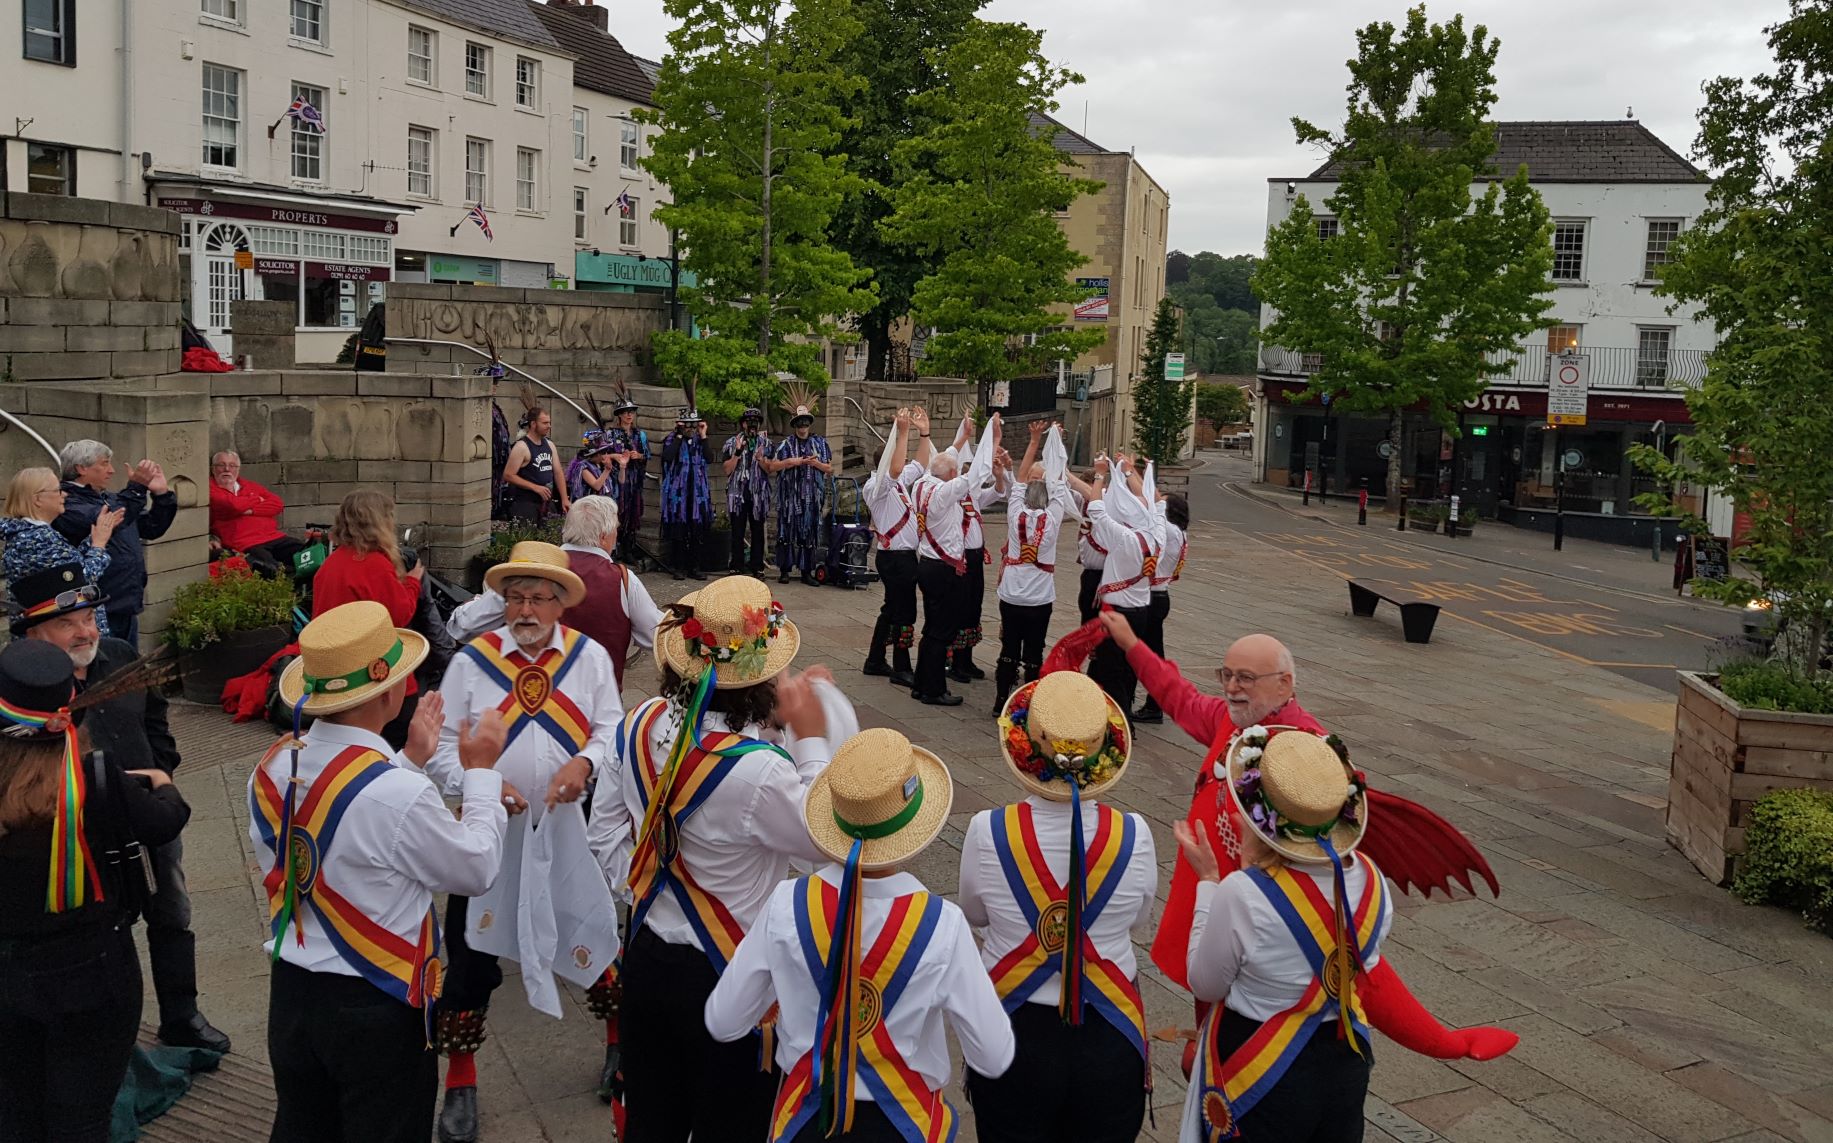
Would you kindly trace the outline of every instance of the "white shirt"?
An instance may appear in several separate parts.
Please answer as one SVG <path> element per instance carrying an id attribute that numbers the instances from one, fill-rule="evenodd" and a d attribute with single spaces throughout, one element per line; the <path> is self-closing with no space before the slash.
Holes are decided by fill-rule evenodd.
<path id="1" fill-rule="evenodd" d="M 944 1030 L 944 1016 L 953 1028 L 967 1067 L 994 1079 L 1008 1070 L 1016 1050 L 1011 1024 L 979 960 L 967 922 L 959 907 L 940 898 L 940 915 L 930 939 L 897 1001 L 881 1017 L 900 1056 L 934 1091 L 949 1083 L 951 1066 Z M 810 973 L 793 916 L 800 882 L 792 881 L 775 886 L 756 925 L 751 928 L 705 1004 L 705 1025 L 715 1039 L 727 1043 L 749 1035 L 774 1002 L 780 1006 L 776 1032 L 776 1060 L 786 1073 L 813 1047 L 821 996 L 820 984 Z M 926 891 L 921 881 L 906 872 L 862 879 L 860 948 L 869 949 L 883 928 L 895 898 Z M 843 876 L 840 865 L 829 863 L 815 875 L 836 886 Z M 872 1100 L 873 1094 L 861 1078 L 854 1086 L 855 1099 Z"/>
<path id="2" fill-rule="evenodd" d="M 807 788 L 832 756 L 825 737 L 789 741 L 789 759 L 770 751 L 752 751 L 733 767 L 703 804 L 680 826 L 677 862 L 688 869 L 700 887 L 723 904 L 742 928 L 749 930 L 773 889 L 786 877 L 793 859 L 810 868 L 826 859 L 808 835 L 801 808 Z M 630 855 L 643 814 L 636 757 L 625 757 L 612 782 L 602 776 L 595 795 L 590 825 L 594 852 L 616 891 L 627 896 Z M 674 895 L 659 891 L 645 917 L 645 926 L 666 942 L 703 948 Z M 672 703 L 651 729 L 649 744 L 654 765 L 660 768 L 682 727 L 681 709 Z M 702 734 L 732 730 L 722 714 L 708 712 L 702 720 Z M 747 737 L 781 742 L 784 736 L 754 725 L 737 731 Z M 626 725 L 631 728 L 651 703 L 667 701 L 654 698 L 631 712 Z"/>
<path id="3" fill-rule="evenodd" d="M 976 813 L 968 825 L 962 844 L 958 900 L 969 923 L 982 933 L 982 961 L 989 971 L 1034 932 L 1012 892 L 994 846 L 993 829 L 1002 827 L 1003 808 Z M 1136 830 L 1133 850 L 1127 866 L 1108 901 L 1087 931 L 1098 953 L 1131 981 L 1138 976 L 1131 929 L 1148 918 L 1155 897 L 1158 875 L 1154 843 L 1148 823 L 1139 814 L 1128 814 Z M 1032 810 L 1033 826 L 1047 867 L 1059 885 L 1067 885 L 1072 820 L 1070 804 L 1032 796 L 1026 799 Z M 1057 972 L 1028 997 L 1028 1002 L 1055 1006 L 1060 1000 L 1061 978 Z M 1097 803 L 1086 799 L 1081 804 L 1085 845 L 1092 842 L 1098 824 Z"/>
<path id="4" fill-rule="evenodd" d="M 506 819 L 500 776 L 493 770 L 464 770 L 459 784 L 463 797 L 463 818 L 455 818 L 430 780 L 403 755 L 392 756 L 393 768 L 368 783 L 350 803 L 322 860 L 319 879 L 368 918 L 415 946 L 435 893 L 480 894 L 497 877 L 503 856 Z M 295 805 L 302 806 L 310 785 L 336 756 L 352 745 L 373 749 L 388 759 L 392 751 L 382 738 L 363 730 L 319 719 L 306 734 L 299 761 L 300 786 Z M 305 941 L 302 947 L 289 929 L 280 942 L 280 958 L 309 971 L 356 976 L 360 974 L 338 954 L 314 909 L 301 908 Z M 276 854 L 261 834 L 264 821 L 257 816 L 249 826 L 255 861 L 263 871 L 273 869 Z M 282 750 L 264 768 L 283 796 L 292 768 L 290 751 Z M 252 800 L 256 780 L 252 774 L 247 786 Z M 262 946 L 271 955 L 275 943 L 270 939 Z"/>
<path id="5" fill-rule="evenodd" d="M 919 557 L 943 560 L 958 565 L 964 558 L 966 530 L 963 525 L 963 502 L 970 486 L 970 474 L 961 474 L 946 482 L 927 472 L 916 483 L 911 492 L 912 505 L 924 516 L 924 526 L 919 535 L 917 550 Z"/>
<path id="6" fill-rule="evenodd" d="M 505 611 L 503 597 L 493 590 L 486 590 L 458 607 L 447 620 L 447 632 L 454 640 L 463 643 L 504 625 Z M 633 570 L 623 577 L 622 607 L 630 622 L 633 642 L 645 649 L 653 649 L 656 631 L 662 619 L 661 612 Z M 600 548 L 567 544 L 562 546 L 564 551 L 590 554 L 609 561 L 610 557 Z"/>
<path id="7" fill-rule="evenodd" d="M 1088 517 L 1092 540 L 1108 551 L 1102 565 L 1101 587 L 1133 580 L 1129 586 L 1097 597 L 1097 602 L 1120 608 L 1143 608 L 1149 604 L 1150 587 L 1146 578 L 1140 575 L 1144 558 L 1140 543 L 1144 538 L 1147 554 L 1156 551 L 1156 541 L 1150 533 L 1136 531 L 1120 523 L 1108 509 L 1104 501 L 1097 501 L 1088 505 Z"/>
<path id="8" fill-rule="evenodd" d="M 875 533 L 880 537 L 880 549 L 890 551 L 916 551 L 918 538 L 914 507 L 911 503 L 909 487 L 921 474 L 920 467 L 911 463 L 895 478 L 881 472 L 875 472 L 866 482 L 863 488 Z"/>
<path id="9" fill-rule="evenodd" d="M 1000 601 L 1025 606 L 1052 604 L 1056 598 L 1055 575 L 1037 565 L 1056 566 L 1058 542 L 1069 496 L 1066 484 L 1057 483 L 1050 486 L 1050 501 L 1045 509 L 1025 508 L 1026 483 L 1016 483 L 1010 493 L 1007 509 L 1007 538 L 997 589 Z M 1003 560 L 1019 558 L 1021 537 L 1038 544 L 1037 563 L 1005 564 Z"/>
<path id="10" fill-rule="evenodd" d="M 1000 492 L 995 483 L 990 481 L 970 493 L 963 499 L 963 515 L 964 549 L 970 551 L 984 548 L 985 544 L 981 513 L 999 500 Z"/>
<path id="11" fill-rule="evenodd" d="M 1187 546 L 1187 534 L 1181 529 L 1167 521 L 1164 524 L 1164 544 L 1158 559 L 1156 570 L 1151 580 L 1151 591 L 1155 593 L 1167 593 L 1171 584 L 1179 579 L 1178 566 L 1184 556 Z M 1163 506 L 1160 505 L 1161 520 Z"/>
<path id="12" fill-rule="evenodd" d="M 1081 517 L 1078 533 L 1077 559 L 1080 566 L 1089 570 L 1100 570 L 1104 567 L 1107 556 L 1105 550 L 1097 546 L 1092 536 L 1092 526 L 1089 510 L 1090 504 L 1077 493 L 1076 501 L 1079 506 Z"/>

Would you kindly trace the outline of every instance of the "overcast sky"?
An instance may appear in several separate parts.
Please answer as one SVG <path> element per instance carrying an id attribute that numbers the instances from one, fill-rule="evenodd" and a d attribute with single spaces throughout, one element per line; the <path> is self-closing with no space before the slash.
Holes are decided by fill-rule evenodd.
<path id="1" fill-rule="evenodd" d="M 1081 131 L 1104 148 L 1136 148 L 1141 163 L 1171 195 L 1171 246 L 1188 251 L 1260 252 L 1265 223 L 1267 178 L 1305 174 L 1319 163 L 1315 152 L 1295 145 L 1288 120 L 1296 114 L 1330 129 L 1340 125 L 1356 27 L 1377 20 L 1404 21 L 1406 2 L 1369 3 L 1346 0 L 1288 0 L 1251 4 L 1230 0 L 990 0 L 984 16 L 1046 28 L 1045 51 L 1052 59 L 1081 73 L 1087 82 L 1062 94 L 1059 119 Z M 1428 18 L 1443 20 L 1462 10 L 1468 23 L 1483 22 L 1500 40 L 1497 116 L 1502 119 L 1617 119 L 1629 111 L 1675 149 L 1690 156 L 1702 81 L 1721 74 L 1748 75 L 1767 69 L 1769 58 L 1761 29 L 1787 13 L 1784 0 L 1467 0 L 1428 5 Z M 599 0 L 612 8 L 612 30 L 630 51 L 655 59 L 667 51 L 662 0 Z"/>

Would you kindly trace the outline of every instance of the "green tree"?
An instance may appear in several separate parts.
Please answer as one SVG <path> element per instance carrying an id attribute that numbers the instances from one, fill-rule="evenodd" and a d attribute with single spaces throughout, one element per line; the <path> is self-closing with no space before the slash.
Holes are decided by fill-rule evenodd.
<path id="1" fill-rule="evenodd" d="M 1180 455 L 1185 436 L 1191 425 L 1195 383 L 1186 371 L 1185 379 L 1173 381 L 1164 378 L 1167 354 L 1177 352 L 1183 339 L 1176 305 L 1167 297 L 1159 300 L 1141 359 L 1141 372 L 1133 383 L 1135 448 L 1140 455 L 1162 467 L 1176 462 Z"/>
<path id="2" fill-rule="evenodd" d="M 841 334 L 835 318 L 868 308 L 874 300 L 863 271 L 829 240 L 829 227 L 854 178 L 836 149 L 847 122 L 837 105 L 862 83 L 836 62 L 844 46 L 860 29 L 847 0 L 796 0 L 791 8 L 770 0 L 666 0 L 665 10 L 676 23 L 655 89 L 656 110 L 643 117 L 661 128 L 644 166 L 670 187 L 674 201 L 655 210 L 658 220 L 679 230 L 683 268 L 697 276 L 697 285 L 681 288 L 683 299 L 710 336 L 700 341 L 672 331 L 656 335 L 656 355 L 670 379 L 698 384 L 702 409 L 728 415 L 775 395 L 774 372 L 783 369 L 820 384 L 827 380 L 816 341 Z"/>
<path id="3" fill-rule="evenodd" d="M 1833 605 L 1833 341 L 1833 81 L 1824 64 L 1833 52 L 1833 5 L 1826 0 L 1792 0 L 1788 18 L 1767 30 L 1776 68 L 1752 79 L 1720 78 L 1707 83 L 1695 153 L 1720 173 L 1696 224 L 1681 237 L 1660 281 L 1663 295 L 1698 304 L 1720 333 L 1701 387 L 1686 396 L 1695 431 L 1681 441 L 1678 465 L 1646 446 L 1634 450 L 1636 461 L 1667 484 L 1690 478 L 1728 495 L 1751 524 L 1736 557 L 1756 578 L 1693 583 L 1700 595 L 1738 604 L 1762 593 L 1775 593 L 1777 613 L 1798 635 L 1777 645 L 1791 669 L 1815 676 Z M 1680 507 L 1664 494 L 1641 497 L 1642 505 L 1676 515 Z M 1709 535 L 1704 521 L 1693 518 L 1688 530 Z"/>
<path id="4" fill-rule="evenodd" d="M 1047 370 L 1059 359 L 1070 360 L 1105 340 L 1105 331 L 1065 329 L 1050 306 L 1081 300 L 1087 292 L 1071 283 L 1068 274 L 1087 260 L 1071 247 L 1054 217 L 1080 195 L 1098 190 L 1101 184 L 1064 172 L 1050 137 L 1032 130 L 1030 115 L 1056 111 L 1055 92 L 1081 77 L 1051 65 L 1040 52 L 1041 34 L 1024 25 L 976 21 L 955 45 L 931 55 L 939 85 L 911 102 L 930 125 L 895 149 L 899 178 L 885 235 L 934 260 L 935 269 L 918 283 L 912 295 L 912 317 L 938 330 L 926 347 L 929 368 L 975 380 L 982 388 L 982 405 L 989 384 Z"/>
<path id="5" fill-rule="evenodd" d="M 1551 258 L 1551 222 L 1523 167 L 1506 178 L 1496 177 L 1494 128 L 1486 118 L 1496 99 L 1493 70 L 1500 44 L 1480 24 L 1467 34 L 1461 15 L 1449 23 L 1427 25 L 1424 7 L 1415 7 L 1402 29 L 1381 21 L 1358 31 L 1358 57 L 1350 62 L 1347 120 L 1339 136 L 1294 118 L 1298 140 L 1326 148 L 1340 182 L 1326 204 L 1338 222 L 1334 236 L 1321 237 L 1311 206 L 1301 194 L 1289 216 L 1271 231 L 1253 290 L 1278 312 L 1261 339 L 1293 350 L 1321 354 L 1321 370 L 1310 378 L 1308 391 L 1333 398 L 1338 410 L 1384 413 L 1389 421 L 1388 502 L 1399 500 L 1405 444 L 1405 409 L 1422 402 L 1442 426 L 1453 429 L 1458 406 L 1479 395 L 1531 332 L 1544 327 Z M 1475 179 L 1490 179 L 1480 197 L 1471 192 Z"/>
<path id="6" fill-rule="evenodd" d="M 1249 402 L 1245 391 L 1234 383 L 1209 383 L 1199 386 L 1196 396 L 1196 409 L 1199 416 L 1208 418 L 1215 426 L 1245 422 L 1249 415 Z"/>

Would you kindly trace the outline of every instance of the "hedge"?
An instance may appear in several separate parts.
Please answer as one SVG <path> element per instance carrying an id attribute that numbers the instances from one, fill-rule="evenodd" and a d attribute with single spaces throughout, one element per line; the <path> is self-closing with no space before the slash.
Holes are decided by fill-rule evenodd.
<path id="1" fill-rule="evenodd" d="M 1812 928 L 1833 934 L 1833 793 L 1811 789 L 1790 789 L 1771 792 L 1753 805 L 1745 825 L 1745 856 L 1733 890 L 1749 903 L 1778 905 L 1800 912 Z"/>

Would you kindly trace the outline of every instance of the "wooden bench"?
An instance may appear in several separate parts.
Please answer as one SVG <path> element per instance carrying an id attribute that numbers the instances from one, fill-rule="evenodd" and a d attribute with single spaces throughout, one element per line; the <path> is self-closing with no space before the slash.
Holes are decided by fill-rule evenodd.
<path id="1" fill-rule="evenodd" d="M 1385 601 L 1400 609 L 1405 642 L 1423 644 L 1428 643 L 1440 612 L 1440 606 L 1432 603 L 1399 601 L 1351 580 L 1348 584 L 1353 615 L 1360 617 L 1373 617 L 1379 602 Z"/>

